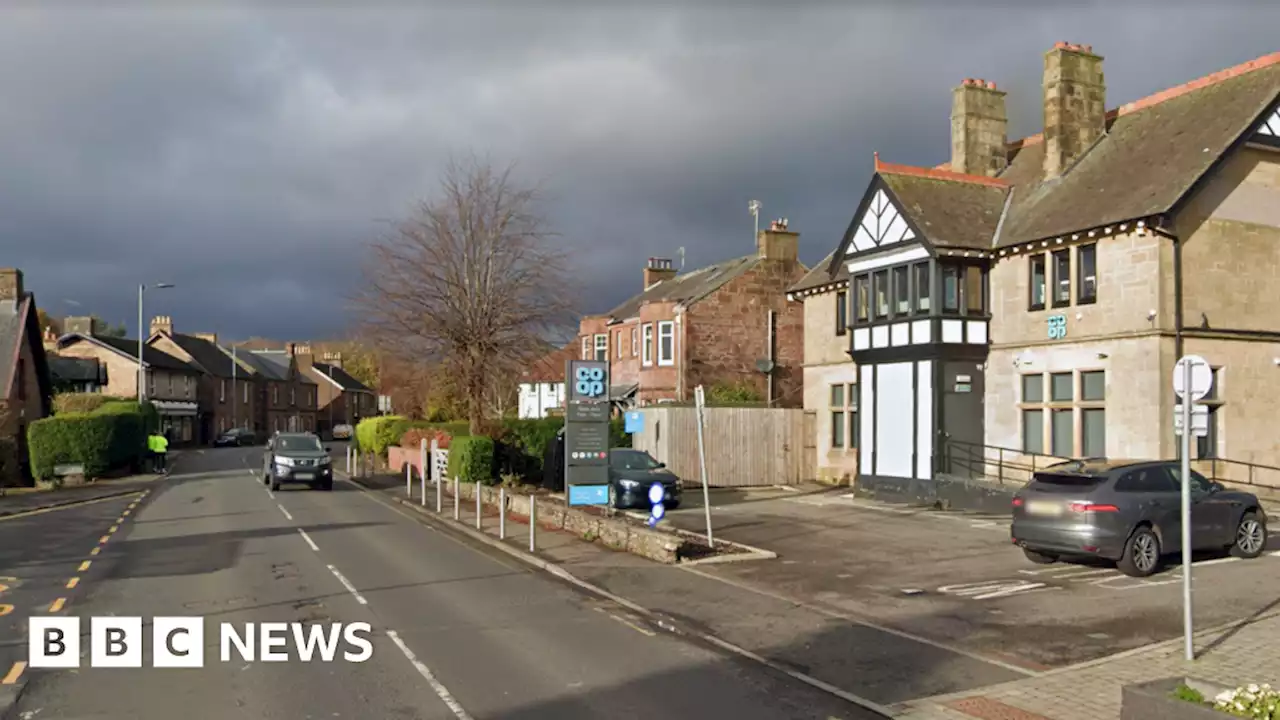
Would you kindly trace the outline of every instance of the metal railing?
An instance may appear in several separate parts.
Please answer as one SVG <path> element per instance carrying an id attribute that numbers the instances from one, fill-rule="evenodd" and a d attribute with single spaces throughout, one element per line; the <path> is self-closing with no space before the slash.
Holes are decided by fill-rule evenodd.
<path id="1" fill-rule="evenodd" d="M 1280 467 L 1223 458 L 1191 459 L 1191 467 L 1212 480 L 1238 485 L 1275 490 L 1280 490 Z"/>
<path id="2" fill-rule="evenodd" d="M 985 480 L 1003 485 L 1008 484 L 1022 485 L 1030 481 L 1035 472 L 1070 459 L 1006 447 L 963 441 L 943 437 L 940 444 L 942 452 L 939 461 L 939 471 L 946 474 Z"/>

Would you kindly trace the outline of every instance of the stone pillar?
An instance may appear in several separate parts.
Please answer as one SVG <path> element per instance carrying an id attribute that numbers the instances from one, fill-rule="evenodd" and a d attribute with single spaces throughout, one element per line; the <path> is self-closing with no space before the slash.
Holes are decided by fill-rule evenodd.
<path id="1" fill-rule="evenodd" d="M 1043 170 L 1046 179 L 1059 176 L 1088 150 L 1105 132 L 1106 117 L 1105 102 L 1105 87 L 1101 56 L 1093 54 L 1091 46 L 1060 42 L 1044 55 L 1043 100 L 1045 153 Z"/>

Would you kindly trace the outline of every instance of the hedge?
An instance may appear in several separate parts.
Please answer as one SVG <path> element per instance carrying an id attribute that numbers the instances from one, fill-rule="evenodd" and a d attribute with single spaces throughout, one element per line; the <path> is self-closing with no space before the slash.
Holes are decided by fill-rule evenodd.
<path id="1" fill-rule="evenodd" d="M 495 444 L 492 439 L 484 436 L 459 436 L 453 438 L 448 457 L 447 474 L 449 478 L 457 477 L 464 483 L 494 484 L 494 456 Z"/>
<path id="2" fill-rule="evenodd" d="M 110 401 L 91 412 L 71 412 L 35 421 L 27 428 L 32 474 L 39 479 L 52 479 L 56 465 L 81 464 L 87 477 L 97 477 L 110 470 L 128 465 L 136 467 L 144 457 L 148 432 L 158 425 L 158 414 L 150 403 L 140 405 L 131 401 Z"/>
<path id="3" fill-rule="evenodd" d="M 59 393 L 53 397 L 53 411 L 55 415 L 67 413 L 83 413 L 95 411 L 113 400 L 109 397 L 99 393 Z"/>

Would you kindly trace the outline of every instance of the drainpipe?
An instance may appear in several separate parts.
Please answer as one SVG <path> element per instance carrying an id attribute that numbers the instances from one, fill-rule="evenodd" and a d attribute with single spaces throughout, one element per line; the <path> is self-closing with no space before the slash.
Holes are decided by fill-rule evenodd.
<path id="1" fill-rule="evenodd" d="M 767 403 L 766 407 L 772 408 L 774 403 L 775 389 L 775 336 L 776 320 L 774 310 L 770 309 L 767 312 L 767 334 L 766 341 L 767 347 L 766 356 L 769 362 L 770 371 L 766 374 L 767 386 Z"/>

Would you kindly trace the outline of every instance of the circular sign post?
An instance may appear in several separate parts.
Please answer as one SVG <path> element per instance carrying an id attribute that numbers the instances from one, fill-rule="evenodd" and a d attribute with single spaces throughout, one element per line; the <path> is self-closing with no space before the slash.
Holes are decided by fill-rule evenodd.
<path id="1" fill-rule="evenodd" d="M 648 498 L 651 504 L 651 514 L 649 519 L 646 524 L 651 527 L 655 526 L 665 515 L 665 509 L 663 502 L 666 493 L 663 483 L 659 482 L 654 482 L 648 490 Z"/>
<path id="2" fill-rule="evenodd" d="M 1173 386 L 1176 394 L 1180 397 L 1186 399 L 1189 393 L 1191 401 L 1199 400 L 1206 396 L 1212 388 L 1213 382 L 1213 373 L 1210 364 L 1203 357 L 1192 355 L 1186 355 L 1178 360 L 1173 371 Z"/>

